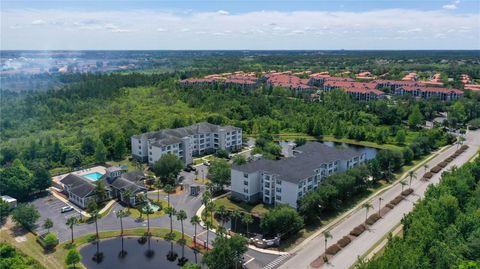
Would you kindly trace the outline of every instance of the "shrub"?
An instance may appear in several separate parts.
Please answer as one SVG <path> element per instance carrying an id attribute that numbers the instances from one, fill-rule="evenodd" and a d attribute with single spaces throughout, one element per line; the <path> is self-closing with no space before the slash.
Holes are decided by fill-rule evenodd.
<path id="1" fill-rule="evenodd" d="M 371 225 L 372 225 L 376 222 L 381 218 L 378 213 L 375 213 L 373 214 L 367 218 L 366 223 L 366 224 Z"/>
<path id="2" fill-rule="evenodd" d="M 404 197 L 400 195 L 398 196 L 393 199 L 392 200 L 390 203 L 396 205 L 398 205 L 404 198 Z"/>
<path id="3" fill-rule="evenodd" d="M 352 242 L 351 241 L 351 240 L 349 236 L 344 236 L 342 239 L 338 240 L 337 245 L 338 245 L 343 248 Z"/>
<path id="4" fill-rule="evenodd" d="M 353 229 L 350 233 L 350 235 L 357 237 L 363 233 L 366 229 L 365 225 L 362 224 L 358 226 Z"/>
<path id="5" fill-rule="evenodd" d="M 448 163 L 444 161 L 440 163 L 437 165 L 443 168 L 447 166 L 448 164 Z"/>
<path id="6" fill-rule="evenodd" d="M 455 158 L 453 156 L 449 156 L 451 157 L 446 158 L 444 162 L 450 162 L 454 160 Z"/>
<path id="7" fill-rule="evenodd" d="M 37 242 L 45 249 L 53 249 L 58 243 L 59 242 L 56 234 L 51 232 L 50 232 L 37 237 Z"/>
<path id="8" fill-rule="evenodd" d="M 391 209 L 393 209 L 395 206 L 395 204 L 389 203 L 385 206 Z"/>
<path id="9" fill-rule="evenodd" d="M 460 149 L 460 150 L 464 151 L 468 149 L 470 147 L 467 145 L 462 145 Z"/>
<path id="10" fill-rule="evenodd" d="M 333 244 L 333 245 L 327 248 L 326 253 L 326 254 L 330 255 L 334 255 L 340 251 L 341 249 L 339 245 L 335 244 Z"/>
<path id="11" fill-rule="evenodd" d="M 432 172 L 428 172 L 424 174 L 423 177 L 429 179 L 433 177 L 433 173 Z"/>
<path id="12" fill-rule="evenodd" d="M 403 193 L 400 193 L 404 196 L 407 196 L 411 194 L 411 192 L 412 194 L 414 190 L 410 188 L 408 189 L 407 189 L 401 192 Z"/>
<path id="13" fill-rule="evenodd" d="M 437 173 L 441 171 L 442 169 L 442 167 L 441 167 L 437 165 L 438 166 L 433 167 L 430 171 L 430 172 L 435 173 Z"/>

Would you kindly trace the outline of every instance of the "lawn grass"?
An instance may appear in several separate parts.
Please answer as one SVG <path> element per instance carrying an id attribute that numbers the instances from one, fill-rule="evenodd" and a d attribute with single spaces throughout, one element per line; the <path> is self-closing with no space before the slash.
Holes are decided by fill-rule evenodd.
<path id="1" fill-rule="evenodd" d="M 162 207 L 162 210 L 156 211 L 152 214 L 151 213 L 149 217 L 150 219 L 154 218 L 158 218 L 164 215 L 165 214 L 164 209 L 168 207 L 168 205 L 167 201 L 161 200 L 160 199 L 160 203 Z M 130 217 L 137 219 L 142 215 L 143 219 L 146 219 L 147 217 L 145 213 L 141 214 L 139 210 L 135 208 L 131 208 L 128 210 L 130 213 Z M 155 201 L 156 203 L 156 200 Z"/>
<path id="2" fill-rule="evenodd" d="M 235 202 L 230 199 L 227 197 L 223 197 L 214 201 L 214 203 L 217 208 L 222 205 L 226 207 L 226 209 L 231 210 L 237 210 L 251 214 L 257 216 L 263 216 L 273 207 L 266 205 L 262 203 L 256 204 L 251 204 L 243 202 Z"/>

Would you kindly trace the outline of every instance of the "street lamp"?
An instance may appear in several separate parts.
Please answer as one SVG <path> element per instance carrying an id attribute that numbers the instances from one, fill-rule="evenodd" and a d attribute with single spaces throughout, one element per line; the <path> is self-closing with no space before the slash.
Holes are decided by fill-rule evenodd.
<path id="1" fill-rule="evenodd" d="M 383 200 L 380 196 L 379 199 L 379 210 L 378 208 L 379 212 L 379 216 L 381 217 L 381 201 Z"/>

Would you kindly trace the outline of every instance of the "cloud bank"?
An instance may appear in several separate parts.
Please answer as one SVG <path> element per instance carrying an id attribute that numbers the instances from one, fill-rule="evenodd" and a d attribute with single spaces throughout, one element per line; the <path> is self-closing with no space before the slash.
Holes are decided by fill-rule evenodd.
<path id="1" fill-rule="evenodd" d="M 405 9 L 392 9 L 361 12 L 293 11 L 294 12 L 263 11 L 234 14 L 227 11 L 177 13 L 162 11 L 133 10 L 129 11 L 100 11 L 92 12 L 72 10 L 2 10 L 1 45 L 2 49 L 204 49 L 480 49 L 480 15 L 475 13 L 467 14 L 454 14 L 450 8 L 445 8 L 450 10 L 424 11 Z M 453 6 L 459 2 L 452 2 Z"/>

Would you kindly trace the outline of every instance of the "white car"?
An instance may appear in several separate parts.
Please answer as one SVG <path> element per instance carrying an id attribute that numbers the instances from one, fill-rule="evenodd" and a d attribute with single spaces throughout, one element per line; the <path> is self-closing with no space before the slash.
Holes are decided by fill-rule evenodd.
<path id="1" fill-rule="evenodd" d="M 66 206 L 61 208 L 61 213 L 64 213 L 69 212 L 73 210 L 74 210 L 74 208 L 70 206 Z"/>

